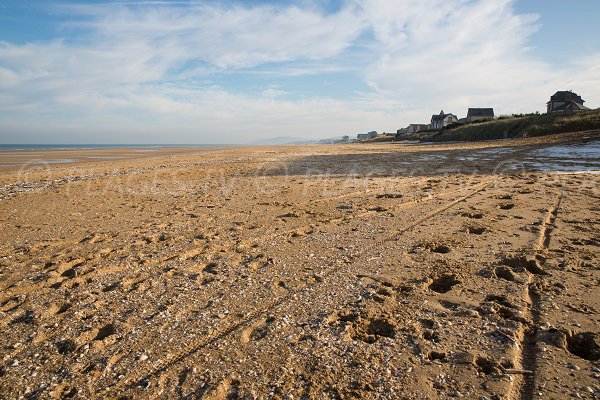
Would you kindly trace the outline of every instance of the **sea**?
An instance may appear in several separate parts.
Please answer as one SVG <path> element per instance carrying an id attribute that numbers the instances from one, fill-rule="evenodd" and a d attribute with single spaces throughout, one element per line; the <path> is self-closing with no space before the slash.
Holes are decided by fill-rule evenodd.
<path id="1" fill-rule="evenodd" d="M 235 146 L 234 144 L 0 144 L 0 151 L 29 151 L 52 150 L 92 150 L 115 149 L 141 149 L 164 148 L 197 148 Z"/>

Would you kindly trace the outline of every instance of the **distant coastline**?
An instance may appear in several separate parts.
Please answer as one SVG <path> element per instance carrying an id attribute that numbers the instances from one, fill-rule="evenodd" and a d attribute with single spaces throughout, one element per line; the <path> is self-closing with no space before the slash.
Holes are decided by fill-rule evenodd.
<path id="1" fill-rule="evenodd" d="M 0 151 L 20 151 L 43 150 L 93 150 L 116 149 L 141 149 L 164 148 L 195 148 L 239 146 L 242 144 L 0 144 Z"/>

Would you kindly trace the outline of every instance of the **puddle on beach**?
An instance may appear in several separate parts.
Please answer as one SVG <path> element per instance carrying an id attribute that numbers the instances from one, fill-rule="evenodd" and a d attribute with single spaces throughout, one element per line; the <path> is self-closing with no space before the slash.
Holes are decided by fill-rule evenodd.
<path id="1" fill-rule="evenodd" d="M 578 145 L 558 145 L 532 151 L 529 156 L 523 162 L 527 169 L 537 170 L 547 172 L 581 173 L 588 172 L 596 172 L 600 171 L 600 142 L 596 141 Z"/>
<path id="2" fill-rule="evenodd" d="M 446 159 L 447 157 L 446 155 L 438 154 L 427 154 L 423 155 L 419 155 L 415 161 L 421 162 L 432 161 L 436 161 Z"/>
<path id="3" fill-rule="evenodd" d="M 600 164 L 592 165 L 573 165 L 558 163 L 547 163 L 531 161 L 525 161 L 524 164 L 527 170 L 532 170 L 546 172 L 576 173 L 595 172 L 600 172 Z"/>
<path id="4" fill-rule="evenodd" d="M 490 156 L 498 156 L 511 153 L 516 151 L 516 148 L 510 148 L 501 147 L 497 148 L 493 148 L 475 151 L 476 152 L 466 154 L 466 155 L 455 157 L 456 160 L 461 161 L 491 161 L 495 158 L 490 158 Z"/>
<path id="5" fill-rule="evenodd" d="M 532 150 L 523 160 L 515 160 L 514 165 L 508 168 L 515 171 L 520 170 L 542 171 L 545 172 L 582 173 L 600 171 L 600 142 L 597 141 L 584 144 L 564 145 L 550 146 L 545 148 Z M 516 152 L 520 148 L 513 148 L 501 147 L 482 150 L 479 150 L 456 157 L 455 160 L 460 161 L 474 162 L 481 161 L 501 161 L 510 159 L 510 154 Z"/>
<path id="6" fill-rule="evenodd" d="M 592 142 L 582 145 L 569 145 L 553 146 L 543 149 L 536 150 L 532 152 L 532 155 L 539 157 L 566 159 L 593 159 L 600 160 L 600 142 Z"/>

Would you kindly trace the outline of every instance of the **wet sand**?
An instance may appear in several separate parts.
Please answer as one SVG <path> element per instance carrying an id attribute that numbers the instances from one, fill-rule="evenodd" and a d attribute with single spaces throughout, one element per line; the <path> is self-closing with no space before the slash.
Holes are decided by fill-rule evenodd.
<path id="1" fill-rule="evenodd" d="M 523 140 L 441 145 L 387 144 L 228 148 L 164 154 L 120 160 L 108 159 L 22 171 L 0 171 L 0 325 L 0 392 L 4 398 L 241 398 L 488 399 L 595 398 L 600 395 L 600 252 L 600 133 L 591 132 Z"/>
<path id="2" fill-rule="evenodd" d="M 76 166 L 82 164 L 86 164 L 94 161 L 121 160 L 152 157 L 164 155 L 179 154 L 193 152 L 197 152 L 201 150 L 213 150 L 218 147 L 126 147 L 126 148 L 64 149 L 38 149 L 0 150 L 0 172 L 9 171 L 24 171 L 39 168 L 44 169 L 54 166 Z"/>

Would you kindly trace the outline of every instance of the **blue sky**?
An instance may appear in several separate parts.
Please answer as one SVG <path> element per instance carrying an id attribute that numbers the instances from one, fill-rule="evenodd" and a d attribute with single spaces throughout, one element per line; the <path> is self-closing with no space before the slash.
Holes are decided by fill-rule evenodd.
<path id="1" fill-rule="evenodd" d="M 275 136 L 319 138 L 376 130 L 393 131 L 410 123 L 425 123 L 441 109 L 464 117 L 468 107 L 494 107 L 497 114 L 543 111 L 547 100 L 556 90 L 572 89 L 582 96 L 590 108 L 600 107 L 600 30 L 596 21 L 600 8 L 598 0 L 434 0 L 170 1 L 8 1 L 0 1 L 0 143 L 243 143 Z"/>

